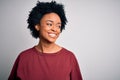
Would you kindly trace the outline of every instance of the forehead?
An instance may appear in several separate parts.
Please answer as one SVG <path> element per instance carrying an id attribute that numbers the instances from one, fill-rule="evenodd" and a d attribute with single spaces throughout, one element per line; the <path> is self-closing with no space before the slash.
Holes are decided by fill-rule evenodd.
<path id="1" fill-rule="evenodd" d="M 60 22 L 61 24 L 61 20 L 58 14 L 54 13 L 49 13 L 45 14 L 42 18 L 41 21 L 50 21 L 48 20 L 55 22 Z"/>

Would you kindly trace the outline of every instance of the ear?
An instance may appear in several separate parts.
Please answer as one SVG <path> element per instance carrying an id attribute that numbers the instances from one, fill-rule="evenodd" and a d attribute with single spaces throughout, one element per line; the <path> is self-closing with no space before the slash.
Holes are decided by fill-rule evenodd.
<path id="1" fill-rule="evenodd" d="M 40 26 L 39 25 L 35 25 L 35 28 L 38 32 L 40 30 Z"/>

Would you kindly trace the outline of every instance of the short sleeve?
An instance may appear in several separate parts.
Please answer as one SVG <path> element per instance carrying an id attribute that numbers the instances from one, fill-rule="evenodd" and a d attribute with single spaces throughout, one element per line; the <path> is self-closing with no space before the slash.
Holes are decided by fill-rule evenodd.
<path id="1" fill-rule="evenodd" d="M 76 58 L 74 54 L 71 56 L 71 61 L 72 69 L 70 74 L 70 78 L 72 78 L 69 80 L 83 80 L 82 77 L 78 63 Z"/>
<path id="2" fill-rule="evenodd" d="M 8 80 L 19 80 L 17 77 L 17 70 L 19 62 L 19 56 L 18 56 L 14 64 L 10 74 L 8 78 Z"/>

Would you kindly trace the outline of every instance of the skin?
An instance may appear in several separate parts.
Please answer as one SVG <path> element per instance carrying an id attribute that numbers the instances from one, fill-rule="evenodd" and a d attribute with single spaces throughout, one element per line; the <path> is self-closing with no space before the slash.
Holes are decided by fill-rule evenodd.
<path id="1" fill-rule="evenodd" d="M 59 16 L 55 13 L 48 13 L 47 15 L 46 13 L 40 21 L 40 24 L 37 24 L 35 27 L 38 32 L 39 30 L 39 42 L 37 46 L 35 47 L 39 52 L 46 53 L 55 53 L 61 50 L 62 48 L 58 45 L 55 43 L 61 32 L 60 28 L 61 30 L 61 20 Z"/>

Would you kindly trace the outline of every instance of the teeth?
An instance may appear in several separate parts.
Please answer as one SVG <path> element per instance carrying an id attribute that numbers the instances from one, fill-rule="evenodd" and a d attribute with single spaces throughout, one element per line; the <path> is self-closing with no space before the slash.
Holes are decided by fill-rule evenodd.
<path id="1" fill-rule="evenodd" d="M 57 35 L 55 34 L 48 34 L 52 37 L 55 37 Z"/>

